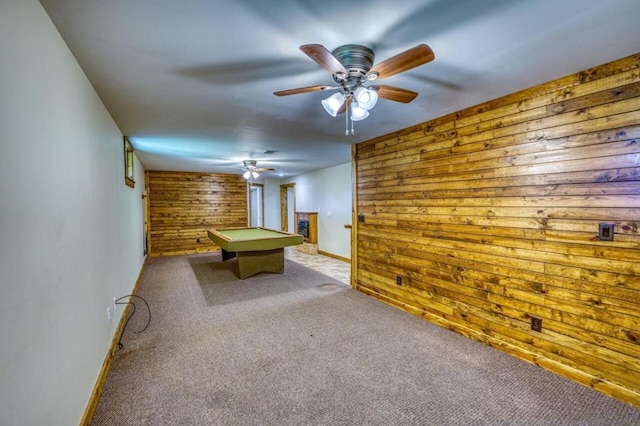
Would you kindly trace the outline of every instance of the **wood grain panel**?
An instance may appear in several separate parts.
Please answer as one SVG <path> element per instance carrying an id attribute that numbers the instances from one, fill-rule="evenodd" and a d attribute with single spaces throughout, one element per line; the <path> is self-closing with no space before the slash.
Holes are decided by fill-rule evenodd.
<path id="1" fill-rule="evenodd" d="M 356 145 L 354 151 L 354 217 L 365 215 L 354 234 L 352 286 L 397 307 L 640 407 L 640 54 L 550 82 Z M 614 224 L 614 241 L 599 241 L 598 224 L 604 222 Z M 530 329 L 531 316 L 543 318 L 542 333 Z"/>
<path id="2" fill-rule="evenodd" d="M 219 248 L 209 240 L 206 230 L 212 228 L 237 227 L 247 226 L 247 207 L 246 182 L 240 175 L 157 171 L 148 171 L 148 191 L 150 210 L 150 256 L 188 254 L 214 251 Z"/>

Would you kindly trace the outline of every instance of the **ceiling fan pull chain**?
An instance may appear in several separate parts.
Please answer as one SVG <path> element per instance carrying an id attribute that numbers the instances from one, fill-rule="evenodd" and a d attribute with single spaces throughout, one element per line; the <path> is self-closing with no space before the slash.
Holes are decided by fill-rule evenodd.
<path id="1" fill-rule="evenodd" d="M 349 107 L 347 107 L 345 113 L 345 135 L 346 137 L 349 136 L 349 128 L 348 121 L 349 111 Z"/>

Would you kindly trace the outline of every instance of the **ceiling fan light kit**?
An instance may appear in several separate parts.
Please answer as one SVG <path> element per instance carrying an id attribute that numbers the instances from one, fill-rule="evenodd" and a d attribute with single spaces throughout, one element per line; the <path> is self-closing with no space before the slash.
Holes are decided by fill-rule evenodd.
<path id="1" fill-rule="evenodd" d="M 272 172 L 275 170 L 272 168 L 257 168 L 257 160 L 243 160 L 243 166 L 244 172 L 242 176 L 248 180 L 252 177 L 256 180 L 259 176 L 259 172 Z"/>
<path id="2" fill-rule="evenodd" d="M 363 86 L 359 86 L 354 92 L 354 98 L 360 108 L 367 110 L 371 110 L 376 104 L 378 99 L 378 95 L 376 90 L 367 88 Z"/>
<path id="3" fill-rule="evenodd" d="M 345 96 L 341 93 L 335 93 L 328 98 L 321 101 L 322 105 L 327 112 L 329 114 L 333 117 L 336 117 L 339 111 L 345 100 Z"/>
<path id="4" fill-rule="evenodd" d="M 249 179 L 252 177 L 255 179 L 259 177 L 259 175 L 256 171 L 246 170 L 244 174 L 243 175 L 244 178 L 248 180 Z"/>
<path id="5" fill-rule="evenodd" d="M 369 112 L 367 109 L 363 108 L 356 102 L 352 102 L 351 107 L 351 120 L 354 121 L 359 121 L 363 120 L 369 116 Z"/>
<path id="6" fill-rule="evenodd" d="M 244 160 L 243 163 L 245 171 L 243 175 L 243 177 L 247 180 L 248 180 L 252 177 L 255 179 L 259 177 L 259 173 L 257 171 L 257 164 L 256 160 Z"/>
<path id="7" fill-rule="evenodd" d="M 333 79 L 339 86 L 312 86 L 275 92 L 275 96 L 284 96 L 317 91 L 340 90 L 321 102 L 323 107 L 333 118 L 346 111 L 346 128 L 345 135 L 354 134 L 353 121 L 359 121 L 369 117 L 369 112 L 376 104 L 379 97 L 398 102 L 407 103 L 412 101 L 419 94 L 412 91 L 387 85 L 371 86 L 364 85 L 380 78 L 385 78 L 411 69 L 429 62 L 436 58 L 430 47 L 425 44 L 421 44 L 398 54 L 374 66 L 375 55 L 372 49 L 365 46 L 351 44 L 338 47 L 330 53 L 324 46 L 317 44 L 310 44 L 299 47 L 305 54 L 332 74 Z M 353 123 L 349 132 L 349 114 Z"/>

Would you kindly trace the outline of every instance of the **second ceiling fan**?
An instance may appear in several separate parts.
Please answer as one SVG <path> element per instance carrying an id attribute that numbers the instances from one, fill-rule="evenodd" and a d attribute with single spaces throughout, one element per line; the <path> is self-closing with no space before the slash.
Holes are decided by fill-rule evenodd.
<path id="1" fill-rule="evenodd" d="M 346 122 L 350 113 L 352 121 L 358 121 L 367 117 L 371 108 L 375 105 L 379 97 L 397 102 L 408 103 L 415 99 L 418 93 L 409 90 L 387 85 L 367 85 L 365 84 L 403 72 L 432 61 L 435 57 L 431 48 L 425 44 L 421 44 L 398 54 L 379 63 L 374 66 L 375 55 L 372 49 L 365 46 L 352 44 L 341 46 L 330 52 L 324 46 L 317 44 L 302 45 L 300 49 L 313 60 L 331 73 L 337 85 L 318 85 L 273 92 L 277 96 L 285 96 L 311 92 L 338 90 L 332 96 L 322 101 L 322 105 L 329 114 L 335 117 L 339 114 L 347 112 Z M 349 135 L 348 123 L 345 135 Z M 352 123 L 351 136 L 354 133 Z"/>
<path id="2" fill-rule="evenodd" d="M 263 172 L 272 172 L 276 169 L 272 168 L 257 168 L 257 160 L 243 160 L 243 177 L 248 180 L 252 177 L 254 178 L 258 178 L 259 174 Z"/>

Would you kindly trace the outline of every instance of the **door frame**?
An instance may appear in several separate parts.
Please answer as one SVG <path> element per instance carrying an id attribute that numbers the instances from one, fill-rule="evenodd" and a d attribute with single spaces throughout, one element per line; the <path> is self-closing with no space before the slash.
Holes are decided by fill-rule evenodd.
<path id="1" fill-rule="evenodd" d="M 149 173 L 145 169 L 144 178 L 144 186 L 143 191 L 141 196 L 142 200 L 143 208 L 143 252 L 145 256 L 149 254 L 151 248 L 150 245 L 150 210 L 149 187 Z"/>
<path id="2" fill-rule="evenodd" d="M 288 232 L 288 212 L 289 202 L 287 194 L 289 188 L 293 188 L 293 201 L 292 199 L 294 214 L 295 212 L 295 182 L 289 183 L 280 185 L 280 201 L 281 223 L 281 231 Z"/>

